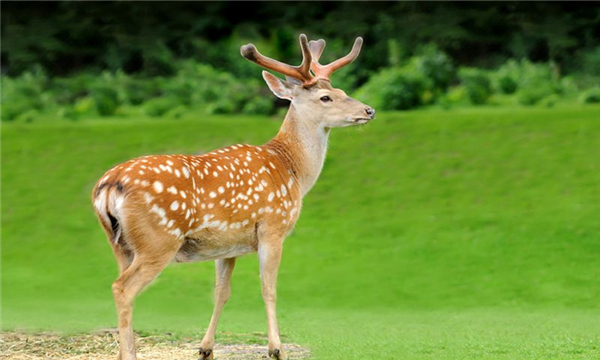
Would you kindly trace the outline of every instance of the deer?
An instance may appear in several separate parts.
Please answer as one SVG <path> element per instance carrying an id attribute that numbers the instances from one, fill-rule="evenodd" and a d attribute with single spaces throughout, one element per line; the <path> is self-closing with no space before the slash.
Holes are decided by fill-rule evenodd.
<path id="1" fill-rule="evenodd" d="M 342 90 L 332 87 L 330 77 L 336 70 L 353 62 L 359 54 L 363 41 L 362 37 L 357 37 L 350 53 L 326 65 L 318 63 L 326 43 L 323 39 L 308 42 L 306 35 L 301 34 L 299 40 L 303 59 L 299 66 L 293 66 L 262 55 L 252 43 L 240 47 L 242 57 L 262 67 L 285 76 L 280 78 L 267 71 L 262 72 L 263 79 L 275 96 L 289 101 L 290 105 L 277 136 L 262 146 L 236 144 L 199 155 L 168 155 L 142 156 L 116 166 L 106 172 L 95 185 L 92 192 L 93 208 L 116 258 L 119 275 L 112 285 L 118 320 L 119 345 L 118 360 L 136 360 L 132 316 L 134 299 L 145 288 L 172 262 L 215 261 L 216 276 L 213 314 L 199 349 L 200 359 L 214 359 L 215 331 L 220 315 L 231 294 L 230 281 L 237 257 L 257 252 L 260 270 L 261 291 L 265 306 L 268 329 L 268 357 L 286 360 L 287 355 L 282 346 L 276 315 L 276 285 L 284 241 L 297 222 L 304 197 L 314 185 L 323 167 L 331 129 L 369 123 L 375 116 L 374 109 L 350 97 Z"/>

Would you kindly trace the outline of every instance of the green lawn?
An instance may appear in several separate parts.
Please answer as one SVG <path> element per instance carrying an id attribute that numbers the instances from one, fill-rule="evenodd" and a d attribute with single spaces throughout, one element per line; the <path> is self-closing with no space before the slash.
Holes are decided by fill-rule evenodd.
<path id="1" fill-rule="evenodd" d="M 315 359 L 599 359 L 600 355 L 600 106 L 550 108 L 486 108 L 430 110 L 382 114 L 369 126 L 333 131 L 324 172 L 305 202 L 300 221 L 286 242 L 278 289 L 278 311 L 284 340 L 310 346 Z M 226 117 L 188 118 L 178 120 L 118 119 L 65 123 L 2 124 L 2 329 L 48 330 L 79 332 L 116 326 L 110 286 L 116 275 L 116 263 L 92 211 L 89 192 L 97 179 L 112 165 L 140 155 L 155 153 L 197 153 L 233 143 L 264 143 L 277 132 L 279 121 L 258 117 Z M 171 265 L 137 301 L 134 328 L 142 332 L 170 332 L 184 336 L 203 334 L 212 310 L 213 263 Z M 248 256 L 240 260 L 233 278 L 233 295 L 224 312 L 219 330 L 241 334 L 266 331 L 255 256 Z"/>

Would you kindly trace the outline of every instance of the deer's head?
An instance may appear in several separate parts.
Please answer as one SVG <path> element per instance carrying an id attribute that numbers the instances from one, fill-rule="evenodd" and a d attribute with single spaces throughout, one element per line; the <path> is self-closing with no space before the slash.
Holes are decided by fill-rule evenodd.
<path id="1" fill-rule="evenodd" d="M 277 72 L 286 76 L 286 80 L 281 79 L 263 70 L 263 77 L 273 93 L 280 98 L 290 100 L 291 105 L 302 119 L 302 121 L 310 121 L 328 128 L 365 124 L 374 118 L 376 110 L 350 97 L 342 90 L 332 87 L 330 81 L 330 75 L 338 69 L 354 61 L 359 54 L 362 44 L 362 38 L 358 37 L 355 42 L 351 52 L 347 55 L 327 65 L 321 65 L 318 61 L 325 46 L 325 40 L 312 41 L 308 42 L 306 35 L 302 34 L 300 38 L 303 60 L 300 66 L 292 66 L 267 57 L 259 53 L 254 44 L 248 44 L 241 47 L 241 55 L 267 69 Z"/>

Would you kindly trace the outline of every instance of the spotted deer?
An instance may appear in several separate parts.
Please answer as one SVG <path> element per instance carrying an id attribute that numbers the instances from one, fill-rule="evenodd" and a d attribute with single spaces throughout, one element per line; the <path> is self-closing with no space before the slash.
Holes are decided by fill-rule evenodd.
<path id="1" fill-rule="evenodd" d="M 303 198 L 315 183 L 324 163 L 330 129 L 368 123 L 375 116 L 374 110 L 331 86 L 329 77 L 333 72 L 355 60 L 362 45 L 362 38 L 357 38 L 349 54 L 327 65 L 318 62 L 325 45 L 325 40 L 309 41 L 303 33 L 300 38 L 303 60 L 300 66 L 288 65 L 260 54 L 252 43 L 241 47 L 242 56 L 265 68 L 287 76 L 285 81 L 263 70 L 262 76 L 276 97 L 289 100 L 291 104 L 279 132 L 274 139 L 262 146 L 234 145 L 200 155 L 167 155 L 145 156 L 128 161 L 109 170 L 94 187 L 92 197 L 95 212 L 107 236 L 118 263 L 119 275 L 112 288 L 117 310 L 120 347 L 118 360 L 131 360 L 136 358 L 132 325 L 133 302 L 137 294 L 153 281 L 170 262 L 216 261 L 215 304 L 213 314 L 199 351 L 200 359 L 212 359 L 215 333 L 220 313 L 230 295 L 230 281 L 236 258 L 257 251 L 260 267 L 260 275 L 268 325 L 268 356 L 280 359 L 286 358 L 280 339 L 276 314 L 276 282 L 284 240 L 293 228 L 299 216 Z"/>

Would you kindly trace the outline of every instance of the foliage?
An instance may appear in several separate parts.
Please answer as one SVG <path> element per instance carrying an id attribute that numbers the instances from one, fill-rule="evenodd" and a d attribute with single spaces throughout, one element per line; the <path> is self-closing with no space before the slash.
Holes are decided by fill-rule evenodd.
<path id="1" fill-rule="evenodd" d="M 161 97 L 153 98 L 144 103 L 143 108 L 146 115 L 153 117 L 159 117 L 163 115 L 169 111 L 178 107 L 179 103 L 174 97 L 164 96 L 166 97 Z"/>
<path id="2" fill-rule="evenodd" d="M 465 87 L 468 97 L 472 104 L 477 105 L 485 104 L 492 94 L 492 88 L 490 79 L 487 71 L 474 68 L 461 68 L 459 71 L 459 77 L 463 86 Z"/>
<path id="3" fill-rule="evenodd" d="M 454 78 L 454 69 L 451 59 L 434 45 L 430 44 L 421 48 L 418 55 L 411 57 L 404 66 L 397 66 L 383 69 L 369 78 L 367 82 L 356 92 L 356 96 L 377 109 L 386 110 L 403 110 L 434 103 L 439 96 L 445 92 Z"/>
<path id="4" fill-rule="evenodd" d="M 592 77 L 600 77 L 600 46 L 589 48 L 585 48 L 581 49 L 575 57 L 575 64 L 577 67 L 575 70 L 580 73 L 582 73 Z"/>
<path id="5" fill-rule="evenodd" d="M 421 73 L 432 82 L 432 87 L 436 93 L 441 93 L 446 91 L 450 84 L 454 81 L 455 73 L 453 62 L 448 55 L 439 49 L 435 44 L 431 43 L 424 46 L 419 50 L 417 55 L 410 60 L 414 63 L 415 69 Z"/>
<path id="6" fill-rule="evenodd" d="M 596 86 L 596 87 L 588 89 L 581 94 L 580 101 L 583 103 L 589 103 L 587 104 L 596 103 L 600 103 L 600 86 Z"/>
<path id="7" fill-rule="evenodd" d="M 512 94 L 516 92 L 519 86 L 521 79 L 521 67 L 517 61 L 513 59 L 509 59 L 506 63 L 499 67 L 497 71 L 492 74 L 493 78 L 497 91 L 504 94 Z"/>
<path id="8" fill-rule="evenodd" d="M 93 86 L 91 90 L 91 97 L 93 98 L 96 109 L 99 115 L 104 116 L 110 116 L 115 114 L 120 103 L 117 91 L 109 84 L 104 83 L 100 83 Z"/>
<path id="9" fill-rule="evenodd" d="M 431 94 L 432 86 L 432 82 L 416 69 L 413 64 L 402 67 L 385 68 L 371 77 L 367 83 L 356 92 L 355 96 L 376 109 L 387 110 L 402 110 L 409 109 L 420 106 L 424 103 L 426 94 Z"/>
<path id="10" fill-rule="evenodd" d="M 398 66 L 402 58 L 416 54 L 421 44 L 432 43 L 451 56 L 459 66 L 489 67 L 510 58 L 529 58 L 541 63 L 553 61 L 570 73 L 581 69 L 581 64 L 596 56 L 599 44 L 597 8 L 594 3 L 575 5 L 569 2 L 537 3 L 492 3 L 486 4 L 451 2 L 432 3 L 388 2 L 370 2 L 366 12 L 361 2 L 265 3 L 182 3 L 87 2 L 7 3 L 2 6 L 2 48 L 3 70 L 11 76 L 17 76 L 39 64 L 53 76 L 92 71 L 97 73 L 105 70 L 156 76 L 171 76 L 176 73 L 176 60 L 190 59 L 233 72 L 236 76 L 249 77 L 254 71 L 249 63 L 239 62 L 239 48 L 242 43 L 253 42 L 266 54 L 297 63 L 299 52 L 296 36 L 302 31 L 312 37 L 323 37 L 329 42 L 325 54 L 340 56 L 348 52 L 349 43 L 357 36 L 363 36 L 366 40 L 357 73 L 360 85 L 368 74 L 388 66 Z M 308 13 L 313 21 L 306 22 Z"/>
<path id="11" fill-rule="evenodd" d="M 557 76 L 553 74 L 552 64 L 535 64 L 523 59 L 521 65 L 519 88 L 517 92 L 517 98 L 520 103 L 524 105 L 533 105 L 544 98 L 561 92 L 560 83 L 557 78 Z"/>
<path id="12" fill-rule="evenodd" d="M 8 121 L 16 119 L 18 116 L 31 110 L 39 110 L 44 108 L 46 101 L 44 94 L 45 89 L 48 87 L 48 79 L 45 73 L 41 68 L 37 67 L 33 72 L 26 72 L 21 76 L 14 79 L 6 77 L 2 77 L 1 83 L 2 121 Z"/>

